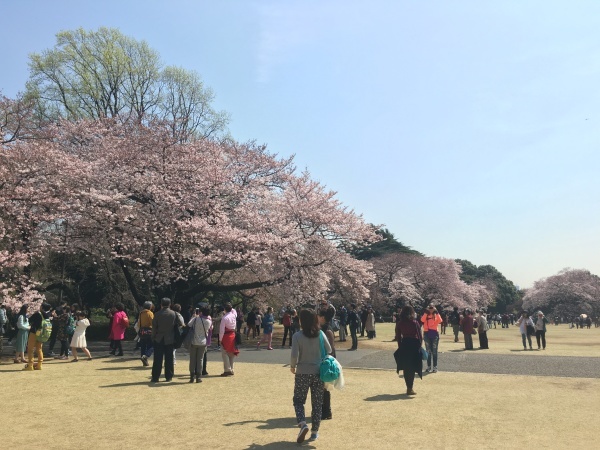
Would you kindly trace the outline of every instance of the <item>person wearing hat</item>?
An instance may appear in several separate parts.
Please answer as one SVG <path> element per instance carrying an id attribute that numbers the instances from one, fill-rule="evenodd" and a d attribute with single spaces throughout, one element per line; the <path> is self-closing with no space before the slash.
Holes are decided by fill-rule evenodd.
<path id="1" fill-rule="evenodd" d="M 437 366 L 439 337 L 438 326 L 443 321 L 433 304 L 429 304 L 426 311 L 421 318 L 421 322 L 423 323 L 424 339 L 426 345 L 426 349 L 428 353 L 426 372 L 431 372 L 436 373 L 438 370 Z M 433 361 L 433 369 L 432 366 L 432 359 Z"/>
<path id="2" fill-rule="evenodd" d="M 535 332 L 538 349 L 540 351 L 540 344 L 542 344 L 542 349 L 545 350 L 546 346 L 546 340 L 545 336 L 546 330 L 546 325 L 548 321 L 545 317 L 542 311 L 537 311 L 537 318 L 535 322 Z"/>

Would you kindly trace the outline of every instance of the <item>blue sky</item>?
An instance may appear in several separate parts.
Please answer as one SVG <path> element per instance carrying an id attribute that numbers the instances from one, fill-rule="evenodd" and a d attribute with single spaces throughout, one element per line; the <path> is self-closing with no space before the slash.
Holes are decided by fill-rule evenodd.
<path id="1" fill-rule="evenodd" d="M 386 225 L 400 241 L 428 255 L 467 259 L 478 265 L 491 264 L 523 288 L 566 267 L 585 268 L 599 275 L 600 223 L 600 152 L 600 1 L 524 1 L 265 1 L 19 1 L 3 0 L 0 34 L 3 51 L 0 88 L 8 97 L 23 89 L 28 74 L 27 55 L 54 46 L 56 32 L 64 29 L 114 27 L 159 51 L 164 63 L 196 70 L 216 93 L 215 107 L 231 112 L 231 134 L 240 141 L 254 139 L 284 157 L 295 153 L 297 165 L 337 193 L 340 200 L 372 222 Z"/>

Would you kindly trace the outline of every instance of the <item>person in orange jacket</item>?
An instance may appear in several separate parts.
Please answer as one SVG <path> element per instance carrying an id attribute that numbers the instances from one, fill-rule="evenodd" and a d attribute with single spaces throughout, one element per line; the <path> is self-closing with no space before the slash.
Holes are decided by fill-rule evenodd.
<path id="1" fill-rule="evenodd" d="M 428 354 L 426 372 L 431 372 L 436 373 L 438 370 L 437 366 L 439 337 L 438 326 L 442 323 L 443 319 L 431 303 L 421 318 L 421 322 L 423 323 L 423 336 Z M 432 359 L 433 361 L 433 369 L 432 366 Z"/>

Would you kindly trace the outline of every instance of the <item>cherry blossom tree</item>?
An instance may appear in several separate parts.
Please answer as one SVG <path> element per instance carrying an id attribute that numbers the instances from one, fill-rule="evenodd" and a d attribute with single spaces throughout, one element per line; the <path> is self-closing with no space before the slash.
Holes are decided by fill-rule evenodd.
<path id="1" fill-rule="evenodd" d="M 386 301 L 391 308 L 398 303 L 411 302 L 414 306 L 423 307 L 428 303 L 432 303 L 446 307 L 457 307 L 484 308 L 492 301 L 493 293 L 485 285 L 478 283 L 468 285 L 460 279 L 461 266 L 451 259 L 436 257 L 428 257 L 406 253 L 394 253 L 372 260 L 377 281 L 371 286 L 371 298 Z"/>
<path id="2" fill-rule="evenodd" d="M 25 274 L 32 261 L 48 250 L 87 254 L 96 263 L 108 261 L 119 266 L 135 300 L 140 304 L 149 297 L 168 295 L 175 299 L 185 299 L 211 292 L 248 292 L 286 283 L 308 296 L 324 295 L 334 284 L 360 297 L 368 296 L 367 286 L 371 282 L 370 263 L 357 260 L 342 249 L 377 241 L 374 230 L 355 212 L 346 208 L 328 191 L 306 173 L 296 174 L 292 159 L 280 159 L 253 143 L 216 142 L 205 139 L 187 142 L 174 138 L 167 125 L 158 121 L 147 126 L 134 122 L 104 119 L 94 121 L 60 122 L 45 129 L 45 139 L 12 142 L 0 153 L 0 203 L 7 206 L 1 214 L 5 234 L 3 250 L 16 259 L 19 251 L 28 262 L 22 269 Z M 3 277 L 7 289 L 17 289 L 15 280 Z"/>
<path id="3" fill-rule="evenodd" d="M 527 290 L 523 300 L 523 308 L 528 309 L 540 309 L 545 312 L 565 316 L 570 316 L 582 314 L 600 314 L 600 278 L 586 270 L 565 268 L 555 275 L 536 281 L 533 287 Z"/>

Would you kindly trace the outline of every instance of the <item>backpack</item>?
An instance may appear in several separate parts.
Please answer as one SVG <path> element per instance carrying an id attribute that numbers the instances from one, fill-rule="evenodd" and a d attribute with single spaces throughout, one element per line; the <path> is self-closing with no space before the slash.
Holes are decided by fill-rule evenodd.
<path id="1" fill-rule="evenodd" d="M 71 336 L 74 334 L 75 328 L 75 321 L 72 315 L 70 315 L 65 328 L 65 331 L 67 335 Z"/>
<path id="2" fill-rule="evenodd" d="M 337 332 L 340 330 L 340 322 L 339 320 L 334 318 L 333 320 L 332 318 L 331 325 L 332 331 Z"/>
<path id="3" fill-rule="evenodd" d="M 44 319 L 42 315 L 42 322 L 40 328 L 36 332 L 36 341 L 39 342 L 44 343 L 48 341 L 52 332 L 52 323 L 50 319 L 45 318 Z"/>

